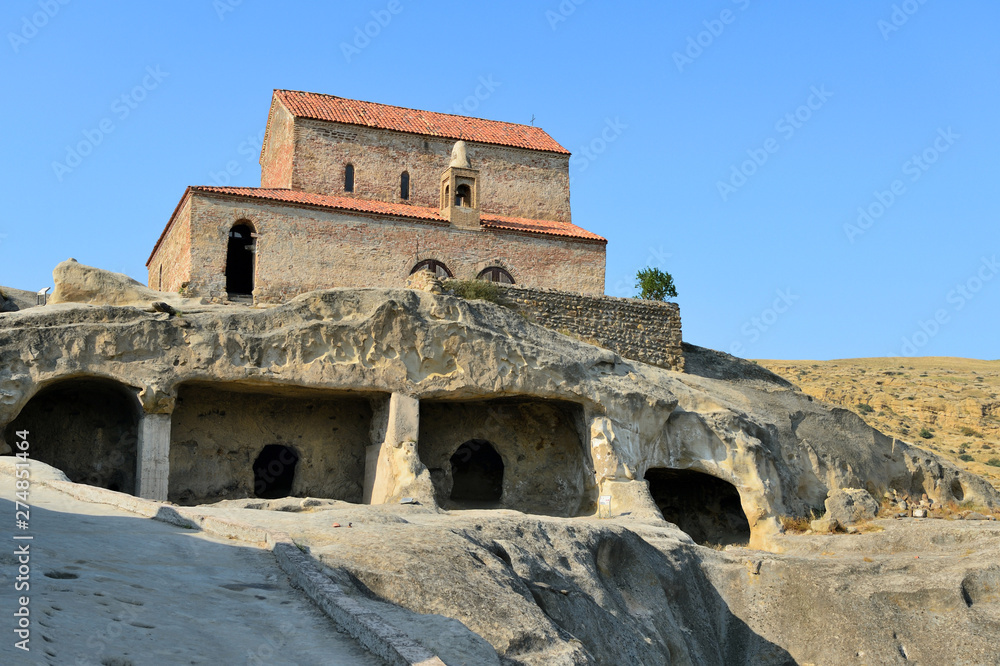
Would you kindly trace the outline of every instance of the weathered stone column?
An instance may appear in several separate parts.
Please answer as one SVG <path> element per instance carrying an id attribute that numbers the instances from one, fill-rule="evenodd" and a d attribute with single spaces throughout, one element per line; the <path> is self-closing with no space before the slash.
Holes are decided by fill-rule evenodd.
<path id="1" fill-rule="evenodd" d="M 433 488 L 427 468 L 420 462 L 417 452 L 417 440 L 419 428 L 419 399 L 400 393 L 392 393 L 382 414 L 376 414 L 376 418 L 381 417 L 385 422 L 384 434 L 379 430 L 372 445 L 367 448 L 364 493 L 364 503 L 381 504 L 398 500 L 403 496 L 410 496 L 423 503 L 433 505 Z M 381 434 L 381 441 L 376 438 Z"/>
<path id="2" fill-rule="evenodd" d="M 648 484 L 645 480 L 635 479 L 635 470 L 621 461 L 623 453 L 637 450 L 638 435 L 617 424 L 611 419 L 605 416 L 597 416 L 590 419 L 590 449 L 595 472 L 595 480 L 599 489 L 599 502 L 607 502 L 609 516 L 629 515 L 636 518 L 663 519 L 649 491 Z"/>
<path id="3" fill-rule="evenodd" d="M 166 501 L 168 497 L 169 459 L 171 424 L 171 414 L 143 412 L 140 419 L 137 448 L 137 495 L 142 498 L 162 501 Z"/>

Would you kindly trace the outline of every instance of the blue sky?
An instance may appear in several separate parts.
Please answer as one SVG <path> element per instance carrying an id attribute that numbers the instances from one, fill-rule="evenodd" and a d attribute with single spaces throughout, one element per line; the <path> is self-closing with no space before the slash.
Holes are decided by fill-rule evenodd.
<path id="1" fill-rule="evenodd" d="M 146 280 L 144 261 L 187 184 L 259 185 L 258 150 L 273 88 L 300 89 L 410 107 L 539 125 L 575 154 L 571 161 L 573 221 L 608 238 L 607 294 L 630 297 L 637 269 L 657 265 L 676 278 L 686 341 L 752 358 L 840 358 L 865 356 L 942 355 L 996 359 L 1000 318 L 1000 205 L 998 201 L 1000 5 L 991 2 L 877 1 L 861 3 L 728 0 L 695 3 L 525 2 L 484 3 L 381 1 L 347 3 L 192 0 L 182 3 L 86 3 L 79 0 L 10 0 L 1 9 L 5 149 L 0 168 L 5 204 L 0 220 L 0 284 L 32 290 L 51 284 L 51 268 L 67 257 Z M 356 36 L 377 18 L 383 22 L 367 41 Z"/>

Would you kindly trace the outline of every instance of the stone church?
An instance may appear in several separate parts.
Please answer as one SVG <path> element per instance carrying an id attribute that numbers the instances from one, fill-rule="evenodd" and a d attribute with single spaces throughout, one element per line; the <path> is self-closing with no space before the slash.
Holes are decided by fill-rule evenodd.
<path id="1" fill-rule="evenodd" d="M 262 172 L 260 188 L 192 186 L 185 191 L 146 263 L 150 288 L 221 300 L 281 302 L 307 291 L 330 288 L 403 287 L 409 275 L 426 267 L 442 277 L 491 280 L 502 283 L 596 295 L 604 294 L 606 240 L 571 223 L 568 151 L 538 127 L 410 109 L 307 92 L 276 90 L 273 94 L 260 161 Z"/>

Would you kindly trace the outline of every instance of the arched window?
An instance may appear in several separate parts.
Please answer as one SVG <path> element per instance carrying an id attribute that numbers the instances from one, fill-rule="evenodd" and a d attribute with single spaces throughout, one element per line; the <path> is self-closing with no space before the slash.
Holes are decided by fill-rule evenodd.
<path id="1" fill-rule="evenodd" d="M 425 259 L 416 264 L 410 272 L 412 274 L 425 269 L 431 271 L 441 278 L 449 278 L 454 276 L 444 263 L 434 259 Z"/>
<path id="2" fill-rule="evenodd" d="M 225 273 L 226 277 L 226 288 L 229 295 L 236 295 L 247 296 L 252 295 L 254 286 L 254 266 L 255 240 L 251 227 L 243 223 L 234 225 L 229 233 Z"/>
<path id="3" fill-rule="evenodd" d="M 477 279 L 504 284 L 514 284 L 514 281 L 510 273 L 501 267 L 497 266 L 492 266 L 481 271 L 477 277 Z"/>
<path id="4" fill-rule="evenodd" d="M 410 177 L 408 172 L 404 171 L 401 175 L 400 180 L 400 198 L 404 200 L 409 200 L 410 196 Z"/>
<path id="5" fill-rule="evenodd" d="M 355 186 L 355 170 L 353 164 L 348 163 L 345 167 L 344 174 L 344 191 L 346 192 L 353 193 Z"/>
<path id="6" fill-rule="evenodd" d="M 455 205 L 461 207 L 471 207 L 471 190 L 468 184 L 461 184 L 456 187 L 455 196 Z"/>

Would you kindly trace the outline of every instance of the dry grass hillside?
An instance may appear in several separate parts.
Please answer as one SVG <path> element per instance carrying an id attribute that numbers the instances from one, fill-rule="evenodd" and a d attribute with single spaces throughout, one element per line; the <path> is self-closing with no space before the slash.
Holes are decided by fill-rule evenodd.
<path id="1" fill-rule="evenodd" d="M 981 475 L 1000 490 L 1000 362 L 948 357 L 927 357 L 923 358 L 872 358 L 814 361 L 757 360 L 758 364 L 793 382 L 806 393 L 820 400 L 850 409 L 858 414 L 869 424 L 887 434 L 939 454 L 971 472 Z"/>

